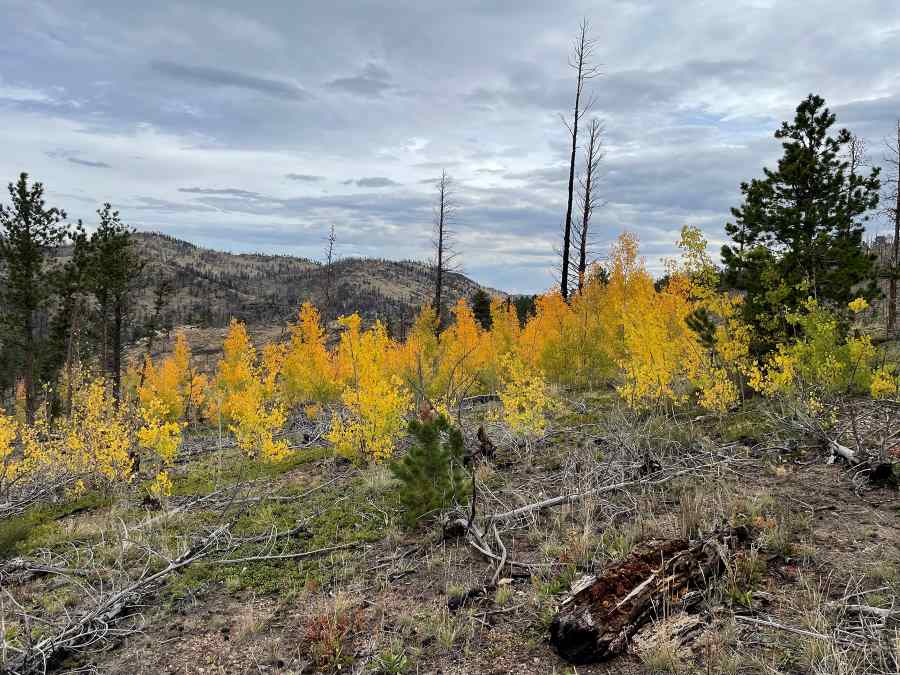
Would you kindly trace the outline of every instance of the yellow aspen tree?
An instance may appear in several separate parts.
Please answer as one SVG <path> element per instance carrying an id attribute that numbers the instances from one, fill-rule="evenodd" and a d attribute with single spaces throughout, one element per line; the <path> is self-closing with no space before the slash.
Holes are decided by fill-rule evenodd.
<path id="1" fill-rule="evenodd" d="M 750 383 L 753 388 L 768 396 L 803 393 L 810 389 L 825 395 L 832 395 L 847 391 L 857 392 L 880 393 L 885 385 L 885 377 L 891 371 L 882 369 L 877 362 L 877 351 L 869 335 L 853 335 L 844 337 L 838 317 L 830 310 L 822 306 L 813 298 L 809 298 L 802 309 L 787 316 L 788 322 L 796 326 L 800 337 L 789 344 L 783 344 L 750 374 Z M 852 309 L 855 302 L 856 311 L 862 311 L 866 305 L 854 301 L 850 303 Z"/>
<path id="2" fill-rule="evenodd" d="M 707 251 L 707 241 L 699 228 L 684 225 L 678 245 L 682 252 L 679 261 L 671 261 L 668 267 L 670 282 L 667 290 L 679 294 L 687 303 L 688 315 L 684 321 L 694 328 L 685 335 L 684 367 L 686 376 L 696 391 L 697 402 L 702 408 L 723 413 L 739 400 L 743 378 L 750 370 L 750 330 L 740 317 L 741 296 L 718 291 L 719 276 Z"/>
<path id="3" fill-rule="evenodd" d="M 218 364 L 215 379 L 211 386 L 212 393 L 206 398 L 213 418 L 226 425 L 235 437 L 239 447 L 249 455 L 269 461 L 277 461 L 285 457 L 290 450 L 285 439 L 276 440 L 274 434 L 283 427 L 287 417 L 284 407 L 277 396 L 279 370 L 282 358 L 281 350 L 273 344 L 264 350 L 262 364 L 257 363 L 257 353 L 250 340 L 244 324 L 232 319 L 223 346 L 223 355 Z"/>
<path id="4" fill-rule="evenodd" d="M 417 395 L 432 401 L 437 399 L 446 389 L 446 382 L 442 381 L 442 365 L 445 361 L 444 354 L 444 345 L 437 336 L 438 322 L 437 315 L 432 305 L 428 304 L 422 307 L 407 335 L 405 342 L 399 349 L 401 357 L 401 377 L 411 390 L 415 391 Z"/>
<path id="5" fill-rule="evenodd" d="M 163 419 L 172 422 L 184 419 L 189 406 L 197 410 L 197 406 L 202 404 L 206 380 L 205 376 L 193 372 L 191 366 L 191 349 L 184 333 L 179 332 L 176 336 L 175 344 L 172 353 L 165 357 L 157 367 L 149 357 L 145 359 L 143 384 L 138 387 L 138 398 L 142 406 L 149 407 L 153 400 L 157 401 L 156 408 L 164 410 Z"/>
<path id="6" fill-rule="evenodd" d="M 344 328 L 339 347 L 339 359 L 348 376 L 341 398 L 347 410 L 347 420 L 337 414 L 333 415 L 331 431 L 325 436 L 335 447 L 337 453 L 359 463 L 370 461 L 381 462 L 392 457 L 396 442 L 403 434 L 406 426 L 405 417 L 412 404 L 412 398 L 397 375 L 386 371 L 384 364 L 384 354 L 391 346 L 385 330 L 378 321 L 369 331 L 361 332 L 361 318 L 356 314 L 338 319 Z"/>
<path id="7" fill-rule="evenodd" d="M 529 444 L 544 433 L 547 423 L 547 415 L 558 406 L 548 385 L 540 373 L 530 368 L 516 355 L 508 353 L 501 357 L 502 377 L 499 395 L 502 406 L 503 418 L 513 432 L 519 435 Z"/>
<path id="8" fill-rule="evenodd" d="M 173 464 L 182 441 L 183 423 L 178 421 L 168 421 L 169 409 L 160 399 L 152 398 L 138 410 L 144 424 L 138 430 L 137 435 L 140 445 L 152 451 L 165 466 Z"/>
<path id="9" fill-rule="evenodd" d="M 452 310 L 454 321 L 440 336 L 442 346 L 441 383 L 444 388 L 439 396 L 446 407 L 452 407 L 462 398 L 467 395 L 484 391 L 485 372 L 490 356 L 489 339 L 475 317 L 468 303 L 461 297 Z"/>
<path id="10" fill-rule="evenodd" d="M 295 405 L 303 403 L 324 403 L 338 400 L 340 393 L 340 387 L 336 380 L 332 358 L 326 347 L 326 336 L 321 324 L 319 312 L 310 303 L 304 303 L 301 307 L 297 323 L 291 326 L 291 338 L 283 360 L 281 376 L 281 385 L 284 398 L 289 405 Z"/>
<path id="11" fill-rule="evenodd" d="M 18 436 L 18 423 L 15 417 L 6 415 L 4 411 L 0 408 L 0 498 L 8 498 L 10 488 L 20 475 L 20 463 L 16 456 L 15 442 Z"/>
<path id="12" fill-rule="evenodd" d="M 517 312 L 513 303 L 494 296 L 491 301 L 490 309 L 491 321 L 491 328 L 487 335 L 489 351 L 485 376 L 487 388 L 493 389 L 498 386 L 501 375 L 500 359 L 509 354 L 516 354 L 518 350 L 518 344 L 521 334 L 521 328 Z"/>
<path id="13" fill-rule="evenodd" d="M 521 334 L 520 356 L 526 364 L 541 371 L 549 381 L 559 383 L 565 380 L 568 367 L 568 356 L 565 351 L 567 344 L 566 336 L 571 314 L 571 308 L 557 291 L 553 291 L 537 298 L 535 305 L 535 314 L 527 324 Z"/>
<path id="14" fill-rule="evenodd" d="M 568 339 L 565 344 L 565 349 L 569 352 L 572 374 L 565 383 L 584 388 L 591 388 L 601 383 L 612 380 L 616 373 L 616 365 L 608 349 L 616 338 L 603 318 L 605 314 L 606 288 L 599 274 L 591 273 L 580 291 L 571 301 L 572 312 L 567 322 L 569 326 L 566 332 Z"/>
<path id="15" fill-rule="evenodd" d="M 87 474 L 110 483 L 131 478 L 132 462 L 129 452 L 133 442 L 132 431 L 126 406 L 116 403 L 109 385 L 104 378 L 96 378 L 74 388 L 71 413 L 59 424 L 60 435 L 64 439 L 65 451 L 61 458 L 68 469 L 75 473 Z"/>

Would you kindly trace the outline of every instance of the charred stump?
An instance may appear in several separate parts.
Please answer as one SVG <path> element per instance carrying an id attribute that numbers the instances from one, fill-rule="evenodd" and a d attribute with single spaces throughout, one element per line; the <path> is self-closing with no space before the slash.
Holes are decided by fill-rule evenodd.
<path id="1" fill-rule="evenodd" d="M 697 542 L 682 540 L 652 540 L 638 545 L 623 559 L 594 576 L 585 577 L 574 585 L 570 595 L 562 604 L 550 627 L 550 644 L 563 659 L 575 664 L 591 663 L 608 659 L 625 651 L 632 636 L 645 624 L 665 608 L 684 607 L 699 599 L 699 593 L 692 592 L 703 588 L 723 571 L 727 558 L 738 543 L 748 538 L 746 531 L 739 529 L 719 533 Z"/>

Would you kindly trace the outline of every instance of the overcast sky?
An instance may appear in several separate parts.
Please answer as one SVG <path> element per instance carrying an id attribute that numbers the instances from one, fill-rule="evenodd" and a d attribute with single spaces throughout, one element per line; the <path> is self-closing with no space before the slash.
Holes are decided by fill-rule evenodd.
<path id="1" fill-rule="evenodd" d="M 281 252 L 321 259 L 327 228 L 335 224 L 341 255 L 427 259 L 434 179 L 444 167 L 458 183 L 458 239 L 465 272 L 481 282 L 510 291 L 541 291 L 550 285 L 565 203 L 567 139 L 558 115 L 572 106 L 573 74 L 566 64 L 570 43 L 581 17 L 591 20 L 602 77 L 590 83 L 606 130 L 601 190 L 608 204 L 594 217 L 600 251 L 624 228 L 637 233 L 650 268 L 671 252 L 682 224 L 700 225 L 718 250 L 730 207 L 738 203 L 740 181 L 759 175 L 781 152 L 771 133 L 809 92 L 822 94 L 840 122 L 867 139 L 875 162 L 900 110 L 900 4 L 895 0 L 569 1 L 563 0 L 353 1 L 161 2 L 0 0 L 4 29 L 0 47 L 0 178 L 5 184 L 24 169 L 46 184 L 49 200 L 89 224 L 99 203 L 110 200 L 130 224 L 224 250 Z"/>

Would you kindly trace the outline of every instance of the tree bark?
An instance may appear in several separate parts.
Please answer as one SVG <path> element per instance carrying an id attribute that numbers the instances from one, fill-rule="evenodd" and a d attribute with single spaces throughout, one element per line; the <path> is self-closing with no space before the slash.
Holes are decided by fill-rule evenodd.
<path id="1" fill-rule="evenodd" d="M 602 661 L 624 652 L 632 636 L 662 609 L 688 605 L 699 599 L 699 594 L 688 592 L 702 588 L 723 571 L 728 553 L 749 535 L 744 529 L 723 531 L 698 542 L 682 540 L 652 540 L 638 545 L 622 560 L 594 576 L 584 578 L 573 587 L 571 594 L 562 604 L 550 627 L 550 644 L 558 654 L 571 663 L 580 664 Z"/>
<path id="2" fill-rule="evenodd" d="M 900 165 L 898 165 L 897 178 L 897 184 L 895 188 L 894 227 L 892 265 L 889 287 L 887 330 L 888 336 L 892 335 L 896 328 L 897 298 L 897 291 L 898 275 L 900 275 Z M 900 121 L 897 121 L 897 147 L 898 159 L 900 159 Z"/>
<path id="3" fill-rule="evenodd" d="M 595 198 L 592 193 L 594 173 L 600 157 L 600 123 L 595 119 L 591 121 L 585 161 L 582 207 L 582 220 L 579 238 L 578 293 L 582 292 L 584 287 L 587 268 L 587 250 L 590 222 L 595 204 Z"/>
<path id="4" fill-rule="evenodd" d="M 122 335 L 123 326 L 124 302 L 123 298 L 117 298 L 114 304 L 114 320 L 112 342 L 112 367 L 113 389 L 114 398 L 117 404 L 120 400 L 121 373 Z"/>
<path id="5" fill-rule="evenodd" d="M 560 284 L 560 291 L 564 301 L 569 299 L 570 252 L 572 235 L 572 217 L 574 196 L 575 168 L 578 137 L 578 124 L 581 117 L 594 103 L 590 97 L 585 105 L 581 102 L 585 82 L 597 75 L 597 69 L 589 63 L 594 42 L 588 35 L 589 29 L 588 20 L 581 21 L 578 35 L 574 44 L 570 65 L 576 72 L 576 92 L 572 125 L 567 127 L 571 135 L 571 142 L 567 196 L 567 204 L 562 251 L 562 264 Z"/>
<path id="6" fill-rule="evenodd" d="M 583 59 L 579 58 L 577 65 L 577 83 L 573 124 L 571 130 L 571 144 L 567 196 L 567 207 L 564 226 L 564 237 L 562 255 L 562 266 L 560 291 L 564 300 L 568 299 L 569 263 L 569 253 L 571 236 L 575 170 L 578 129 L 578 123 L 580 112 L 580 101 L 582 90 Z M 584 29 L 582 29 L 580 41 L 583 47 L 585 36 Z"/>
<path id="7" fill-rule="evenodd" d="M 34 329 L 30 312 L 28 312 L 23 325 L 24 355 L 25 359 L 23 377 L 23 381 L 25 392 L 25 403 L 26 421 L 30 425 L 34 422 L 35 414 L 35 391 L 34 382 L 35 360 L 35 343 L 33 333 Z"/>

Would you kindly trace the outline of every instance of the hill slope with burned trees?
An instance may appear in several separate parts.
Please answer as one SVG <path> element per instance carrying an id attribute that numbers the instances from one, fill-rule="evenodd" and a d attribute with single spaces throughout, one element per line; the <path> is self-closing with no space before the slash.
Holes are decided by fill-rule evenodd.
<path id="1" fill-rule="evenodd" d="M 145 275 L 149 282 L 136 298 L 135 325 L 145 325 L 151 314 L 158 285 L 162 282 L 170 285 L 161 323 L 171 326 L 190 324 L 213 327 L 226 326 L 232 317 L 250 324 L 280 323 L 293 316 L 303 302 L 314 302 L 330 319 L 357 311 L 365 321 L 380 319 L 393 332 L 403 332 L 410 324 L 421 306 L 431 301 L 433 294 L 433 280 L 430 267 L 420 262 L 377 259 L 345 258 L 328 265 L 299 257 L 259 254 L 236 254 L 206 249 L 166 235 L 140 232 L 133 235 L 139 255 L 146 262 Z M 452 305 L 461 297 L 468 298 L 482 286 L 463 275 L 450 273 L 445 281 L 447 306 Z"/>

